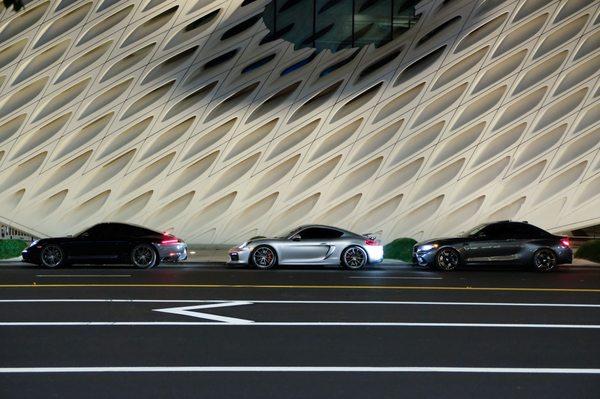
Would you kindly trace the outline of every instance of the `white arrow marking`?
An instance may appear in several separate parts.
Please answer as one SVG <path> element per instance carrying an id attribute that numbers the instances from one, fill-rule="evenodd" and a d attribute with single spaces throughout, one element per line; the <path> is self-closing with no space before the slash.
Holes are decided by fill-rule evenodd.
<path id="1" fill-rule="evenodd" d="M 197 312 L 194 310 L 204 309 L 248 305 L 252 304 L 252 302 L 240 301 L 234 301 L 232 302 L 228 302 L 211 304 L 207 304 L 191 306 L 154 309 L 154 311 L 175 314 L 210 320 L 234 324 L 243 324 L 252 323 L 254 321 L 237 318 L 215 315 L 207 313 Z"/>

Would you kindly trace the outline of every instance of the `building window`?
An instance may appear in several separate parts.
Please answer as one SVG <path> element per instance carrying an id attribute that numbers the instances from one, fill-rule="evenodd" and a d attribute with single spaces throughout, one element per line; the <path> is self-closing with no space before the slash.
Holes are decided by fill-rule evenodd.
<path id="1" fill-rule="evenodd" d="M 329 49 L 333 52 L 347 48 L 353 48 L 365 46 L 372 43 L 379 47 L 399 36 L 415 24 L 419 16 L 415 14 L 415 5 L 419 0 L 273 0 L 266 6 L 263 16 L 264 21 L 270 32 L 266 37 L 267 41 L 282 38 L 294 44 L 296 49 L 309 47 L 319 50 Z"/>

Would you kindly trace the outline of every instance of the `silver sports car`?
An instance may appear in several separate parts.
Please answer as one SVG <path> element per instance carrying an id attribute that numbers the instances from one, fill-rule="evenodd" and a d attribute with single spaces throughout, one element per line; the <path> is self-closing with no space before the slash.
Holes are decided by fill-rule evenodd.
<path id="1" fill-rule="evenodd" d="M 383 248 L 379 241 L 369 235 L 361 235 L 338 228 L 319 225 L 304 225 L 296 228 L 281 237 L 268 238 L 264 237 L 255 237 L 240 245 L 229 250 L 229 264 L 248 264 L 260 269 L 270 269 L 278 264 L 285 265 L 341 265 L 349 269 L 359 269 L 370 263 L 380 263 L 383 259 Z"/>

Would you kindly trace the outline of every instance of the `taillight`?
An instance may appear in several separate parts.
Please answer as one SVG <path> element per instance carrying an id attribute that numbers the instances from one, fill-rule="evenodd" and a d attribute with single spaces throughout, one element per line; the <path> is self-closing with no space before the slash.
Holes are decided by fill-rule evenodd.
<path id="1" fill-rule="evenodd" d="M 562 246 L 569 247 L 570 247 L 570 241 L 568 237 L 563 237 L 560 242 Z"/>
<path id="2" fill-rule="evenodd" d="M 165 235 L 162 240 L 161 243 L 161 245 L 171 245 L 179 243 L 180 241 L 178 238 L 172 235 Z"/>
<path id="3" fill-rule="evenodd" d="M 368 239 L 366 240 L 365 241 L 365 245 L 370 246 L 380 246 L 380 242 L 377 240 Z"/>

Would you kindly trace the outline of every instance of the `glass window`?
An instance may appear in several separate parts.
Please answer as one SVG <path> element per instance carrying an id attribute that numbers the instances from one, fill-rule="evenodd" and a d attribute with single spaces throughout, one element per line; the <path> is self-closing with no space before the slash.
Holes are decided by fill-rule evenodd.
<path id="1" fill-rule="evenodd" d="M 508 234 L 507 227 L 507 223 L 495 223 L 488 226 L 481 230 L 481 234 L 485 234 L 485 239 L 499 239 L 506 238 Z"/>
<path id="2" fill-rule="evenodd" d="M 391 8 L 392 4 L 391 0 L 355 0 L 356 4 L 356 9 L 354 17 L 354 42 L 356 47 L 361 47 L 373 43 L 380 45 L 390 41 L 392 37 L 392 23 Z"/>
<path id="3" fill-rule="evenodd" d="M 301 239 L 305 240 L 306 239 L 329 239 L 340 238 L 344 233 L 338 230 L 323 228 L 318 228 L 308 228 L 299 232 Z"/>
<path id="4" fill-rule="evenodd" d="M 110 230 L 109 224 L 105 223 L 101 223 L 93 226 L 79 234 L 81 236 L 86 236 L 89 238 L 93 239 L 97 239 L 104 238 L 110 234 L 109 230 Z"/>
<path id="5" fill-rule="evenodd" d="M 290 42 L 294 43 L 296 49 L 306 47 L 312 47 L 318 50 L 328 49 L 332 51 L 337 51 L 342 49 L 360 47 L 373 43 L 378 46 L 388 42 L 403 33 L 416 23 L 419 17 L 415 15 L 415 5 L 420 0 L 273 0 L 266 6 L 263 16 L 264 21 L 270 32 L 261 43 L 281 37 Z"/>
<path id="6" fill-rule="evenodd" d="M 332 51 L 337 51 L 346 48 L 352 47 L 352 39 L 353 23 L 352 19 L 353 5 L 352 1 L 338 0 L 316 0 L 317 11 L 316 22 L 316 31 L 321 30 L 331 25 L 333 27 L 315 41 L 314 47 L 318 49 L 329 49 Z"/>
<path id="7" fill-rule="evenodd" d="M 544 238 L 550 236 L 550 234 L 544 230 L 535 226 L 529 224 L 523 223 L 513 223 L 516 233 L 516 238 L 525 238 L 523 239 L 532 238 Z"/>

